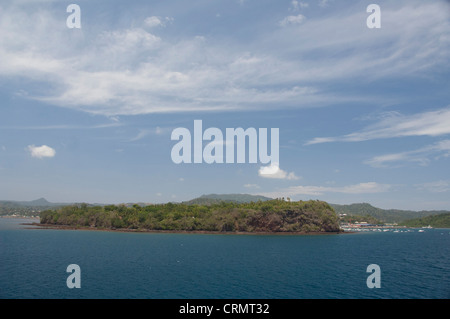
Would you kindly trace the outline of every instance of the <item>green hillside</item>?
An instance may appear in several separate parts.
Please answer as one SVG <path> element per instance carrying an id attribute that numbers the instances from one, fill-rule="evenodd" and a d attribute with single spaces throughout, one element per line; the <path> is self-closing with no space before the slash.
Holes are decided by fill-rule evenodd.
<path id="1" fill-rule="evenodd" d="M 409 227 L 423 227 L 430 226 L 436 228 L 450 228 L 450 213 L 442 213 L 444 214 L 432 215 L 424 217 L 408 220 L 401 223 L 399 224 L 401 225 Z"/>
<path id="2" fill-rule="evenodd" d="M 309 201 L 289 202 L 282 200 L 271 200 L 246 203 L 221 202 L 220 204 L 202 205 L 191 205 L 170 203 L 144 206 L 134 205 L 130 208 L 124 205 L 90 206 L 84 204 L 64 207 L 57 210 L 49 210 L 41 213 L 41 224 L 46 224 L 77 227 L 87 227 L 100 229 L 147 230 L 182 231 L 244 232 L 336 232 L 340 232 L 338 218 L 334 211 L 326 202 L 318 201 Z"/>
<path id="3" fill-rule="evenodd" d="M 193 205 L 191 204 L 203 205 L 207 205 L 218 204 L 222 202 L 243 203 L 247 203 L 254 202 L 271 200 L 272 199 L 267 197 L 258 195 L 242 194 L 210 194 L 206 195 L 203 195 L 197 198 L 187 201 L 183 202 L 184 204 Z"/>
<path id="4" fill-rule="evenodd" d="M 367 203 L 356 203 L 358 204 L 342 205 L 334 204 L 330 204 L 338 214 L 356 215 L 363 216 L 367 215 L 372 217 L 382 222 L 387 223 L 399 223 L 411 219 L 420 218 L 431 215 L 443 214 L 444 213 L 449 213 L 449 211 L 415 211 L 407 210 L 387 209 L 387 210 L 375 207 Z"/>

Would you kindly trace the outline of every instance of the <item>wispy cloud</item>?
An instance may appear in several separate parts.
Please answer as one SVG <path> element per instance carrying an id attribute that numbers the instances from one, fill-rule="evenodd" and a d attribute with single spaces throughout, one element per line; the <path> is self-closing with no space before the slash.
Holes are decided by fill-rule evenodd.
<path id="1" fill-rule="evenodd" d="M 387 184 L 381 184 L 374 182 L 366 182 L 352 185 L 331 187 L 332 186 L 302 186 L 304 185 L 294 186 L 275 191 L 274 192 L 264 193 L 262 195 L 274 198 L 290 196 L 304 195 L 317 196 L 323 195 L 327 193 L 357 194 L 366 194 L 381 193 L 389 191 L 391 189 L 391 185 Z"/>
<path id="2" fill-rule="evenodd" d="M 438 159 L 442 157 L 450 157 L 450 140 L 443 140 L 427 146 L 415 150 L 404 152 L 394 153 L 376 156 L 364 162 L 374 167 L 383 167 L 404 165 L 406 163 L 416 163 L 420 165 L 425 166 L 433 159 Z"/>
<path id="3" fill-rule="evenodd" d="M 414 185 L 418 190 L 423 191 L 427 191 L 433 193 L 438 193 L 449 192 L 450 190 L 450 182 L 447 180 L 438 180 L 440 181 L 428 182 L 429 183 L 416 184 Z"/>
<path id="4" fill-rule="evenodd" d="M 133 142 L 138 141 L 144 138 L 150 134 L 151 134 L 151 130 L 141 129 L 138 134 L 134 137 L 130 139 L 130 142 Z"/>
<path id="5" fill-rule="evenodd" d="M 300 24 L 305 20 L 305 16 L 301 15 L 303 14 L 299 14 L 295 16 L 288 16 L 286 17 L 282 20 L 279 23 L 280 26 L 285 27 L 289 25 L 296 25 Z"/>
<path id="6" fill-rule="evenodd" d="M 425 112 L 411 115 L 404 115 L 392 112 L 378 122 L 361 131 L 348 134 L 343 136 L 333 137 L 318 137 L 311 140 L 305 144 L 308 145 L 331 142 L 357 142 L 378 139 L 413 136 L 433 136 L 433 137 L 450 134 L 450 106 L 446 108 L 434 111 Z"/>
<path id="7" fill-rule="evenodd" d="M 161 127 L 157 126 L 157 127 L 150 129 L 139 129 L 139 131 L 136 136 L 135 136 L 128 141 L 133 142 L 141 140 L 150 135 L 161 135 L 172 131 L 174 129 L 167 127 Z"/>
<path id="8" fill-rule="evenodd" d="M 153 16 L 146 18 L 144 21 L 145 26 L 150 27 L 148 28 L 159 27 L 164 27 L 169 23 L 171 23 L 175 20 L 171 17 L 167 17 L 163 18 L 155 16 Z"/>
<path id="9" fill-rule="evenodd" d="M 292 1 L 291 2 L 291 6 L 290 10 L 295 11 L 293 12 L 300 10 L 301 8 L 305 8 L 309 7 L 309 4 L 305 2 L 301 1 L 294 0 Z"/>
<path id="10" fill-rule="evenodd" d="M 88 33 L 81 29 L 68 33 L 59 13 L 43 7 L 36 12 L 26 6 L 6 6 L 0 12 L 0 79 L 24 79 L 36 84 L 25 87 L 22 97 L 42 101 L 50 104 L 108 116 L 179 112 L 273 109 L 275 107 L 294 108 L 321 106 L 336 102 L 362 100 L 362 97 L 326 91 L 331 81 L 346 79 L 366 78 L 369 73 L 373 79 L 424 72 L 449 63 L 444 53 L 449 47 L 448 29 L 450 24 L 440 2 L 402 1 L 398 8 L 383 10 L 383 19 L 392 23 L 388 33 L 382 31 L 367 38 L 366 29 L 360 27 L 360 12 L 350 10 L 342 15 L 304 19 L 302 15 L 291 15 L 280 23 L 290 28 L 278 28 L 256 35 L 251 44 L 246 40 L 221 41 L 220 37 L 212 39 L 204 36 L 185 37 L 170 37 L 154 33 L 158 26 L 170 27 L 170 19 L 152 16 L 127 28 L 112 27 L 106 31 Z M 314 52 L 321 52 L 327 59 L 313 59 Z M 420 21 L 410 22 L 421 11 Z M 322 35 L 335 34 L 332 38 Z"/>

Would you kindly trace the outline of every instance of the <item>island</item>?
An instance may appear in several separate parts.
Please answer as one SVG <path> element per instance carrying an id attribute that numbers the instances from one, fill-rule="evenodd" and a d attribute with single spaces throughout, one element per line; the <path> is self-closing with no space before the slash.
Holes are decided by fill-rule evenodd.
<path id="1" fill-rule="evenodd" d="M 126 231 L 133 231 L 188 232 L 229 233 L 266 233 L 289 234 L 340 233 L 339 218 L 332 207 L 326 202 L 317 200 L 301 201 L 293 201 L 281 199 L 240 203 L 223 201 L 211 204 L 170 203 L 149 205 L 132 204 L 133 206 L 119 205 L 92 206 L 85 204 L 70 205 L 53 210 L 42 211 L 40 215 L 40 225 L 48 227 Z"/>

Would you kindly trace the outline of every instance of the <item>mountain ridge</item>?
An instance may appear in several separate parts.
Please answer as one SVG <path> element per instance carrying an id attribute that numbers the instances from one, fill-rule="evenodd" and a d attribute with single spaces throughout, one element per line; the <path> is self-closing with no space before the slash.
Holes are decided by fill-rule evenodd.
<path id="1" fill-rule="evenodd" d="M 436 215 L 450 213 L 450 211 L 444 210 L 424 210 L 418 211 L 394 209 L 382 209 L 367 203 L 336 204 L 328 203 L 334 209 L 337 214 L 345 214 L 355 216 L 370 216 L 385 223 L 400 223 L 410 219 L 423 218 L 432 215 Z M 47 201 L 44 197 L 30 201 L 22 201 L 0 200 L 0 215 L 10 215 L 17 214 L 27 216 L 35 215 L 46 209 L 55 209 L 64 206 L 73 205 L 77 203 L 54 203 Z M 235 203 L 246 203 L 271 200 L 272 198 L 260 195 L 240 193 L 222 194 L 213 194 L 205 194 L 187 201 L 180 202 L 183 204 L 190 205 L 209 205 L 218 204 L 222 202 Z M 87 204 L 90 206 L 106 205 L 104 204 Z M 132 206 L 132 203 L 123 204 L 127 206 Z M 152 205 L 146 202 L 145 205 Z M 143 207 L 144 203 L 139 203 Z"/>
<path id="2" fill-rule="evenodd" d="M 373 206 L 368 203 L 338 204 L 334 204 L 330 203 L 330 205 L 338 214 L 342 214 L 363 216 L 368 215 L 386 223 L 397 223 L 402 222 L 409 219 L 421 218 L 432 215 L 436 215 L 440 214 L 449 213 L 450 211 L 444 210 L 427 210 L 415 211 L 411 210 L 389 209 L 383 209 Z"/>

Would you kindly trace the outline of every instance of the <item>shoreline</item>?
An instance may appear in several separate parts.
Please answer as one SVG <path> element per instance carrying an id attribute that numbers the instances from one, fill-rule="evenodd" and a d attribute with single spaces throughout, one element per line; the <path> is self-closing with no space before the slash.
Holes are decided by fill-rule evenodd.
<path id="1" fill-rule="evenodd" d="M 67 230 L 74 230 L 97 231 L 113 232 L 132 233 L 155 233 L 178 234 L 203 234 L 226 235 L 294 235 L 327 235 L 348 234 L 354 232 L 347 232 L 343 231 L 335 232 L 228 232 L 216 231 L 194 230 L 159 230 L 137 229 L 104 229 L 93 227 L 77 227 L 65 225 L 42 224 L 38 223 L 24 223 L 21 225 L 34 226 L 36 227 L 26 229 L 44 229 Z"/>
<path id="2" fill-rule="evenodd" d="M 0 218 L 9 219 L 22 219 L 26 220 L 24 219 L 35 220 L 40 220 L 40 217 L 23 216 L 16 215 L 18 216 L 10 215 L 1 215 Z"/>

